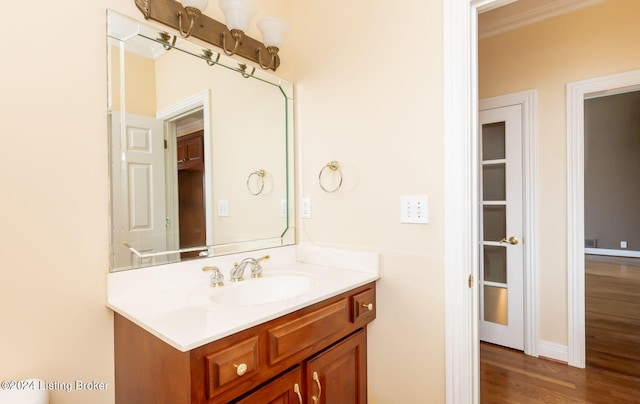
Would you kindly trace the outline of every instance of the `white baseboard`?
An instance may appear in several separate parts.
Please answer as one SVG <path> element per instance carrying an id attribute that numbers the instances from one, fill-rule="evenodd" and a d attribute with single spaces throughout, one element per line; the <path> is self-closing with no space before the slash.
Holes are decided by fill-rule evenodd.
<path id="1" fill-rule="evenodd" d="M 538 356 L 547 358 L 563 362 L 568 362 L 568 346 L 551 342 L 539 340 L 538 343 Z"/>
<path id="2" fill-rule="evenodd" d="M 585 248 L 585 254 L 601 255 L 612 256 L 629 257 L 633 257 L 637 258 L 640 257 L 640 251 L 626 250 L 611 249 L 591 248 Z"/>

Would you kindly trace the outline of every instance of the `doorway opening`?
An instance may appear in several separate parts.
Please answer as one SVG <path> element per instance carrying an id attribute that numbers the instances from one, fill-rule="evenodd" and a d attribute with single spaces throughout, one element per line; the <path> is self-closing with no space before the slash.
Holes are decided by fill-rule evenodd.
<path id="1" fill-rule="evenodd" d="M 567 125 L 568 197 L 568 211 L 567 220 L 568 238 L 568 298 L 569 336 L 568 347 L 569 365 L 585 368 L 586 364 L 585 291 L 585 238 L 586 234 L 585 229 L 585 99 L 611 94 L 621 93 L 640 88 L 640 70 L 626 72 L 567 84 Z"/>
<path id="2" fill-rule="evenodd" d="M 205 188 L 206 179 L 204 170 L 205 164 L 204 133 L 204 125 L 202 109 L 175 121 L 176 131 L 177 173 L 178 207 L 179 249 L 206 245 L 206 211 Z M 181 259 L 198 257 L 199 251 L 181 252 Z"/>
<path id="3" fill-rule="evenodd" d="M 640 288 L 640 220 L 637 207 L 640 202 L 640 190 L 637 186 L 637 179 L 640 174 L 640 118 L 637 113 L 640 108 L 640 92 L 637 88 L 608 91 L 604 94 L 586 95 L 584 102 L 584 183 L 585 263 L 585 354 L 586 366 L 603 369 L 635 377 L 640 377 L 640 298 L 637 293 Z"/>

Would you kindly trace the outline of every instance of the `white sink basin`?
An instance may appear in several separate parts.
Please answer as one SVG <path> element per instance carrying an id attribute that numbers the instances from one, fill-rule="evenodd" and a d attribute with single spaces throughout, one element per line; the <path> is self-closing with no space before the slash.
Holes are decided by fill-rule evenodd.
<path id="1" fill-rule="evenodd" d="M 217 304 L 240 306 L 249 306 L 276 302 L 295 297 L 304 293 L 310 289 L 312 285 L 312 277 L 301 274 L 269 274 L 259 278 L 248 278 L 237 283 L 225 281 L 225 286 L 213 290 L 209 297 L 210 301 Z"/>

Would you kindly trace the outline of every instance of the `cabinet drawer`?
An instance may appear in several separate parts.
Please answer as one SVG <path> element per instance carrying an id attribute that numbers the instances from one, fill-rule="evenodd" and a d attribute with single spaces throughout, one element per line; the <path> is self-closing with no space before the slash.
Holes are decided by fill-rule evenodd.
<path id="1" fill-rule="evenodd" d="M 351 311 L 352 315 L 351 319 L 351 323 L 368 322 L 375 319 L 375 293 L 374 289 L 368 289 L 350 297 L 351 303 Z"/>
<path id="2" fill-rule="evenodd" d="M 299 318 L 270 329 L 267 331 L 268 341 L 269 364 L 272 365 L 290 356 L 297 354 L 304 355 L 307 348 L 313 348 L 334 334 L 343 330 L 349 319 L 349 303 L 347 299 L 342 299 L 334 303 L 321 308 Z"/>
<path id="3" fill-rule="evenodd" d="M 222 387 L 230 387 L 234 384 L 240 383 L 251 378 L 256 373 L 259 368 L 259 337 L 255 336 L 235 344 L 225 349 L 206 356 L 207 376 L 208 395 L 211 399 Z"/>

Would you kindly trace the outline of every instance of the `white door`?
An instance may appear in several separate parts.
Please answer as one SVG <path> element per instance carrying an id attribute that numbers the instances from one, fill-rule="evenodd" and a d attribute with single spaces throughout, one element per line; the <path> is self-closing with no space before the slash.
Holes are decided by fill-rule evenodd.
<path id="1" fill-rule="evenodd" d="M 480 340 L 520 350 L 524 350 L 524 306 L 523 271 L 524 267 L 523 246 L 523 207 L 522 108 L 520 104 L 504 107 L 480 111 L 480 159 L 481 163 L 480 176 L 480 271 L 479 294 L 480 298 L 479 329 Z"/>
<path id="2" fill-rule="evenodd" d="M 120 120 L 120 114 L 115 112 L 112 116 L 111 130 L 112 148 L 112 190 L 114 267 L 120 268 L 152 263 L 160 263 L 167 259 L 163 256 L 141 259 L 130 251 L 123 243 L 124 241 L 141 253 L 166 251 L 165 169 L 164 136 L 164 125 L 162 120 L 133 114 L 126 114 L 124 126 Z"/>

